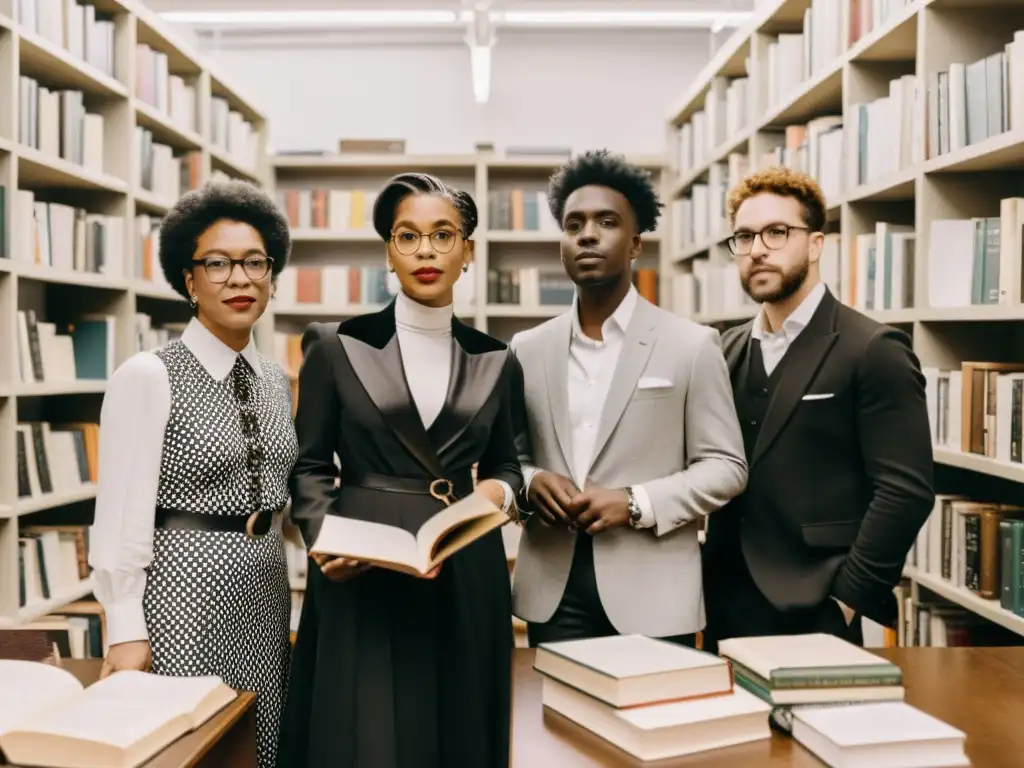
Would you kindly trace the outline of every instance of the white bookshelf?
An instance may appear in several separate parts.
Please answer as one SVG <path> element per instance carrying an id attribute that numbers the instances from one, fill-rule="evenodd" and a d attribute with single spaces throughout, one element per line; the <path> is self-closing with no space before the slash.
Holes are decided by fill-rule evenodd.
<path id="1" fill-rule="evenodd" d="M 64 3 L 27 3 L 23 0 L 0 0 L 0 184 L 5 190 L 2 232 L 6 232 L 0 267 L 0 557 L 0 627 L 31 621 L 91 593 L 89 579 L 68 588 L 51 589 L 49 598 L 19 606 L 19 530 L 22 525 L 87 524 L 91 521 L 96 487 L 92 484 L 19 499 L 15 426 L 22 421 L 98 421 L 105 379 L 21 381 L 18 345 L 18 311 L 34 310 L 39 320 L 66 325 L 91 312 L 113 316 L 116 332 L 111 363 L 115 367 L 137 351 L 135 313 L 149 314 L 155 326 L 185 323 L 190 315 L 186 303 L 163 283 L 157 263 L 153 279 L 141 279 L 135 257 L 139 242 L 134 226 L 137 215 L 151 215 L 154 227 L 186 187 L 144 188 L 140 182 L 141 153 L 136 143 L 136 128 L 144 128 L 174 156 L 194 152 L 192 181 L 197 184 L 218 177 L 241 178 L 267 187 L 266 124 L 262 115 L 247 98 L 140 3 L 129 0 L 77 0 L 84 16 L 110 22 L 111 45 L 106 59 L 87 61 L 77 43 L 66 32 L 66 17 L 55 23 L 45 13 Z M 16 213 L 15 190 L 32 191 L 35 203 L 57 203 L 123 220 L 107 247 L 110 271 L 94 272 L 56 267 L 18 246 L 32 239 L 32 220 Z M 41 89 L 80 91 L 86 112 L 102 117 L 102 136 L 89 156 L 76 156 L 49 142 L 37 142 L 25 129 L 21 77 L 33 78 Z M 156 60 L 165 60 L 170 103 L 143 87 L 146 82 L 160 83 L 163 70 Z M 136 52 L 141 43 L 155 52 L 149 60 Z M 260 341 L 268 351 L 272 336 L 261 331 Z M 175 87 L 192 89 L 191 102 Z"/>
<path id="2" fill-rule="evenodd" d="M 667 114 L 667 156 L 663 187 L 672 210 L 661 253 L 664 302 L 675 311 L 723 329 L 752 318 L 757 308 L 744 298 L 726 242 L 729 228 L 712 205 L 742 174 L 778 162 L 812 173 L 826 192 L 829 219 L 822 275 L 843 301 L 912 335 L 915 352 L 926 370 L 957 371 L 965 361 L 1024 362 L 1021 240 L 1000 240 L 998 280 L 985 288 L 999 294 L 991 303 L 966 294 L 958 261 L 978 256 L 958 251 L 944 232 L 933 236 L 935 221 L 1001 218 L 1002 232 L 1022 231 L 1020 215 L 1001 201 L 1024 196 L 1020 172 L 1024 165 L 1024 31 L 1024 4 L 1013 0 L 892 0 L 884 4 L 858 3 L 862 9 L 888 7 L 888 15 L 868 23 L 852 14 L 849 0 L 766 0 L 749 21 L 726 42 Z M 1024 465 L 957 450 L 939 441 L 935 451 L 937 490 L 1020 504 Z M 891 233 L 904 229 L 913 238 L 912 271 L 901 288 L 889 282 L 879 303 L 856 290 L 857 259 L 867 245 L 878 245 L 887 230 Z M 915 603 L 920 593 L 943 598 L 1019 634 L 1024 634 L 1024 620 L 999 604 L 913 567 L 905 571 Z M 981 81 L 969 80 L 971 65 L 1002 53 L 1008 63 Z M 769 156 L 785 140 L 787 126 L 796 141 L 791 151 Z M 864 110 L 868 112 L 864 164 L 858 140 Z M 700 133 L 699 152 L 687 139 Z M 831 128 L 841 135 L 824 138 Z"/>

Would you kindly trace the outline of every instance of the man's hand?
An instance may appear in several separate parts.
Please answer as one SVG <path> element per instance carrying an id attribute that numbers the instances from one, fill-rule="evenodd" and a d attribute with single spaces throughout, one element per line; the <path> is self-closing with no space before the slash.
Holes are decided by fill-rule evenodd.
<path id="1" fill-rule="evenodd" d="M 574 522 L 568 510 L 573 500 L 579 491 L 569 478 L 555 473 L 542 470 L 533 475 L 528 492 L 528 501 L 537 511 L 543 521 L 550 525 L 562 525 L 568 527 L 574 527 Z"/>
<path id="2" fill-rule="evenodd" d="M 576 495 L 572 500 L 568 512 L 575 521 L 578 528 L 592 535 L 609 529 L 627 525 L 629 521 L 629 497 L 625 489 L 612 489 L 596 487 L 590 487 Z"/>
<path id="3" fill-rule="evenodd" d="M 100 674 L 100 679 L 104 679 L 112 673 L 124 670 L 136 670 L 145 672 L 150 670 L 152 661 L 150 642 L 145 640 L 121 643 L 111 646 L 103 662 Z"/>

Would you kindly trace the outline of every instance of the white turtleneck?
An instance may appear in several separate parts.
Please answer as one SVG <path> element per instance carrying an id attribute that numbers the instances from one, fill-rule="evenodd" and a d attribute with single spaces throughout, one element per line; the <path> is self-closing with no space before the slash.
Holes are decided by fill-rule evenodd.
<path id="1" fill-rule="evenodd" d="M 445 402 L 451 372 L 453 305 L 435 308 L 421 305 L 399 291 L 396 302 L 395 313 L 398 338 L 404 367 L 413 399 L 425 428 L 429 428 L 439 414 Z"/>
<path id="2" fill-rule="evenodd" d="M 439 414 L 446 399 L 451 373 L 451 357 L 453 352 L 452 329 L 453 308 L 452 304 L 437 308 L 425 306 L 414 301 L 399 290 L 395 306 L 396 327 L 403 365 L 411 394 L 425 428 L 429 428 Z M 499 480 L 504 492 L 503 509 L 507 514 L 515 498 L 509 483 Z"/>

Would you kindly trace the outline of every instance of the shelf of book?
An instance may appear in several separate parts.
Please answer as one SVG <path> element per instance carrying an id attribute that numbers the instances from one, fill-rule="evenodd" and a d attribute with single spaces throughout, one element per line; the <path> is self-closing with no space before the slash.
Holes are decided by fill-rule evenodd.
<path id="1" fill-rule="evenodd" d="M 852 1 L 766 0 L 723 46 L 666 117 L 667 157 L 663 178 L 670 211 L 660 258 L 665 305 L 678 313 L 723 329 L 754 317 L 757 308 L 742 291 L 737 264 L 727 249 L 726 192 L 750 171 L 778 164 L 814 175 L 825 193 L 828 213 L 822 279 L 843 302 L 910 334 L 925 376 L 935 449 L 937 493 L 961 495 L 971 509 L 962 515 L 1012 521 L 1024 507 L 1020 379 L 1024 377 L 1024 303 L 1022 299 L 1024 196 L 1018 183 L 1024 163 L 1024 5 L 1008 0 L 897 0 L 883 5 Z M 943 580 L 927 570 L 909 569 L 908 578 L 927 593 L 1020 634 L 1021 618 L 976 590 Z M 1005 544 L 1002 529 L 985 537 L 970 557 L 1000 557 L 990 550 Z M 1020 562 L 998 579 L 1022 585 Z M 962 541 L 952 549 L 953 558 L 965 558 Z"/>
<path id="2" fill-rule="evenodd" d="M 256 108 L 142 4 L 133 0 L 54 2 L 39 0 L 0 0 L 0 360 L 0 562 L 0 626 L 29 623 L 89 594 L 91 588 L 84 565 L 97 478 L 98 416 L 108 375 L 138 349 L 155 347 L 176 335 L 189 317 L 188 305 L 164 283 L 157 260 L 156 235 L 159 220 L 182 193 L 212 178 L 236 177 L 268 186 L 265 120 Z M 259 336 L 269 354 L 271 335 Z"/>

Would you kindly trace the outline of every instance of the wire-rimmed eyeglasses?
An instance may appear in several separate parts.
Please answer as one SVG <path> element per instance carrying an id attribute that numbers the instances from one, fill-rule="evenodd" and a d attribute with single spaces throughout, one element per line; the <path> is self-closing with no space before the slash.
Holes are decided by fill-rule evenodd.
<path id="1" fill-rule="evenodd" d="M 391 239 L 396 249 L 403 255 L 412 255 L 418 251 L 425 236 L 430 240 L 431 246 L 436 253 L 444 254 L 449 252 L 453 249 L 460 233 L 456 230 L 448 228 L 426 233 L 421 233 L 408 229 L 400 229 L 393 232 Z"/>
<path id="2" fill-rule="evenodd" d="M 263 255 L 254 255 L 239 259 L 234 259 L 223 256 L 212 256 L 192 262 L 193 268 L 197 266 L 203 266 L 206 272 L 207 278 L 213 283 L 223 283 L 227 282 L 236 264 L 241 264 L 246 275 L 251 281 L 258 281 L 264 279 L 272 269 L 273 259 Z"/>
<path id="3" fill-rule="evenodd" d="M 751 253 L 756 239 L 759 235 L 765 248 L 772 250 L 777 250 L 785 246 L 788 241 L 790 230 L 801 230 L 810 231 L 808 227 L 779 224 L 772 224 L 759 231 L 750 231 L 738 232 L 729 237 L 726 242 L 731 252 L 735 255 L 747 255 Z"/>

